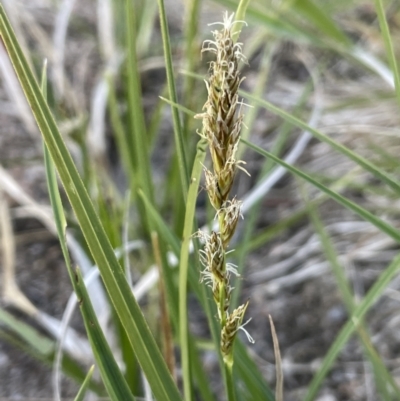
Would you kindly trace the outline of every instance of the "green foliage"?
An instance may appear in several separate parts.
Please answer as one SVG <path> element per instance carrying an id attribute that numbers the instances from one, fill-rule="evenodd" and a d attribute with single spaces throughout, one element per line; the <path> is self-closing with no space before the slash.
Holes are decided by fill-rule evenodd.
<path id="1" fill-rule="evenodd" d="M 158 0 L 158 19 L 155 2 L 126 0 L 112 3 L 116 37 L 127 57 L 115 74 L 107 74 L 108 100 L 107 116 L 130 194 L 128 206 L 122 202 L 126 195 L 114 182 L 114 174 L 107 164 L 92 159 L 84 140 L 78 144 L 88 166 L 79 171 L 47 101 L 47 77 L 44 69 L 40 87 L 4 10 L 0 4 L 0 34 L 43 138 L 46 172 L 51 203 L 63 255 L 80 308 L 96 366 L 100 370 L 101 384 L 92 378 L 93 367 L 87 372 L 70 354 L 64 357 L 61 368 L 64 374 L 78 382 L 80 387 L 76 400 L 83 400 L 87 390 L 114 400 L 130 400 L 146 395 L 146 384 L 140 383 L 138 372 L 142 370 L 155 400 L 161 401 L 196 400 L 213 401 L 219 398 L 202 360 L 204 339 L 199 339 L 190 328 L 192 294 L 201 309 L 212 339 L 205 341 L 210 352 L 216 353 L 220 370 L 216 381 L 224 381 L 223 391 L 228 399 L 245 401 L 274 400 L 273 383 L 269 383 L 244 343 L 239 338 L 233 352 L 235 362 L 233 372 L 226 368 L 219 353 L 220 335 L 215 317 L 217 313 L 211 291 L 199 282 L 200 270 L 198 255 L 200 245 L 193 235 L 199 227 L 198 217 L 203 187 L 202 174 L 206 156 L 206 141 L 194 133 L 199 127 L 193 117 L 204 105 L 206 93 L 197 70 L 206 71 L 200 59 L 202 36 L 199 25 L 201 8 L 200 0 L 185 1 L 183 39 L 169 30 L 168 11 L 163 0 Z M 263 210 L 260 200 L 250 206 L 242 237 L 228 256 L 237 261 L 240 274 L 246 278 L 246 263 L 251 252 L 277 239 L 282 232 L 305 222 L 308 216 L 318 236 L 325 258 L 329 263 L 348 317 L 309 384 L 303 401 L 314 400 L 333 364 L 351 336 L 357 334 L 373 370 L 377 389 L 383 400 L 398 399 L 400 392 L 394 377 L 373 345 L 369 331 L 367 315 L 399 270 L 400 260 L 398 256 L 386 267 L 362 300 L 357 303 L 332 241 L 317 210 L 330 198 L 399 244 L 400 233 L 396 225 L 348 196 L 346 190 L 357 188 L 364 195 L 376 193 L 395 200 L 399 195 L 398 164 L 386 147 L 372 143 L 376 158 L 368 158 L 306 122 L 307 104 L 316 85 L 305 84 L 303 94 L 293 110 L 289 111 L 263 99 L 275 53 L 282 41 L 308 46 L 323 55 L 324 61 L 330 57 L 345 57 L 375 74 L 393 77 L 394 93 L 377 94 L 370 102 L 379 102 L 396 97 L 400 104 L 400 78 L 396 57 L 396 38 L 391 35 L 382 0 L 375 0 L 376 13 L 389 66 L 359 51 L 359 46 L 334 15 L 342 11 L 338 1 L 324 5 L 316 0 L 256 1 L 217 0 L 217 2 L 236 13 L 236 19 L 248 21 L 250 34 L 238 39 L 262 56 L 253 91 L 239 92 L 253 108 L 247 110 L 246 125 L 238 152 L 243 160 L 263 158 L 256 185 L 273 175 L 275 164 L 323 193 L 311 200 L 304 194 L 306 205 L 266 228 L 255 232 Z M 321 175 L 317 177 L 285 161 L 283 157 L 296 130 L 302 130 L 357 166 L 357 171 L 373 177 L 374 183 L 356 185 L 351 171 L 333 183 Z M 119 333 L 117 346 L 108 341 L 93 307 L 96 300 L 89 293 L 80 269 L 71 264 L 66 236 L 67 222 L 78 227 L 84 238 L 76 237 L 99 270 L 112 312 L 111 320 Z M 0 337 L 22 349 L 45 364 L 52 364 L 57 346 L 56 341 L 0 308 Z M 167 81 L 158 94 L 160 98 L 150 112 L 144 109 L 141 65 L 152 52 L 163 57 Z M 157 179 L 152 161 L 157 150 L 164 110 L 172 114 L 171 154 Z M 145 275 L 151 265 L 157 265 L 160 277 L 158 289 L 147 289 L 148 302 L 141 306 L 132 292 L 129 269 L 131 263 L 137 277 Z M 271 152 L 263 149 L 252 135 L 259 114 L 268 112 L 279 118 L 272 129 L 279 133 L 272 141 Z M 131 237 L 146 244 L 135 255 L 124 255 L 124 269 L 115 253 L 117 247 L 126 247 Z M 74 214 L 67 219 L 64 214 L 70 207 L 61 201 L 57 180 L 57 173 Z M 162 41 L 153 50 L 152 33 L 155 22 L 159 23 Z M 240 291 L 246 280 L 236 280 L 237 290 L 230 301 L 235 308 L 239 303 Z M 182 55 L 185 71 L 181 75 L 175 66 L 178 55 Z M 121 210 L 132 209 L 130 221 L 124 221 Z M 356 102 L 355 98 L 332 107 L 345 108 Z M 151 248 L 150 237 L 158 237 L 158 249 Z M 153 300 L 164 294 L 165 305 L 160 306 Z M 123 369 L 116 356 L 120 353 L 127 366 Z M 244 27 L 238 23 L 235 39 Z M 178 369 L 182 372 L 181 380 L 175 379 Z M 54 112 L 63 106 L 55 101 Z M 326 72 L 319 68 L 321 77 Z"/>

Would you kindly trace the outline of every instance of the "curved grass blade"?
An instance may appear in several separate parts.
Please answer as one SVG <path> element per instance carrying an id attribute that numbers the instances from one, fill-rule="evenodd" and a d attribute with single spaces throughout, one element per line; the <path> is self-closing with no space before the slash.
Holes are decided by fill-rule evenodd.
<path id="1" fill-rule="evenodd" d="M 237 8 L 235 15 L 235 21 L 237 21 L 236 25 L 235 26 L 235 31 L 232 35 L 232 38 L 234 42 L 236 42 L 240 34 L 242 28 L 245 23 L 245 19 L 246 13 L 250 0 L 241 0 Z"/>
<path id="2" fill-rule="evenodd" d="M 351 201 L 334 191 L 333 191 L 317 181 L 307 174 L 293 166 L 286 163 L 276 156 L 245 140 L 242 140 L 245 144 L 262 155 L 271 159 L 285 168 L 292 173 L 307 181 L 325 193 L 333 199 L 345 207 L 354 212 L 369 222 L 377 227 L 380 231 L 384 232 L 398 242 L 400 242 L 400 233 L 396 228 L 375 216 L 370 212 Z"/>
<path id="3" fill-rule="evenodd" d="M 47 180 L 50 198 L 56 223 L 59 238 L 62 251 L 71 281 L 77 296 L 82 313 L 85 326 L 92 348 L 97 363 L 98 363 L 103 382 L 111 399 L 117 401 L 123 399 L 134 401 L 134 398 L 117 363 L 101 329 L 94 311 L 82 277 L 78 268 L 74 272 L 71 265 L 67 246 L 65 238 L 66 222 L 58 187 L 54 165 L 46 145 L 44 145 L 44 152 Z M 91 369 L 88 374 L 78 394 L 77 399 L 82 399 L 85 393 L 87 384 L 90 380 L 93 369 Z M 42 82 L 42 91 L 45 85 Z M 45 78 L 41 80 L 45 83 Z"/>
<path id="4" fill-rule="evenodd" d="M 161 30 L 163 43 L 165 61 L 167 78 L 170 99 L 175 103 L 178 103 L 177 98 L 171 53 L 171 49 L 168 28 L 164 2 L 163 0 L 158 0 L 160 19 Z M 174 131 L 175 142 L 180 174 L 181 184 L 184 200 L 186 201 L 189 184 L 189 176 L 185 152 L 185 147 L 181 125 L 178 109 L 172 106 L 172 112 Z"/>
<path id="5" fill-rule="evenodd" d="M 298 10 L 302 14 L 311 22 L 316 26 L 318 30 L 331 40 L 335 47 L 337 47 L 337 44 L 343 45 L 347 47 L 351 46 L 351 42 L 349 38 L 323 10 L 316 4 L 311 0 L 295 0 L 293 4 L 292 3 L 293 8 Z"/>
<path id="6" fill-rule="evenodd" d="M 400 106 L 400 78 L 399 71 L 392 41 L 387 20 L 386 18 L 382 0 L 374 0 L 380 27 L 385 44 L 386 52 L 390 67 L 393 73 L 394 83 L 397 99 Z"/>
<path id="7" fill-rule="evenodd" d="M 126 382 L 115 360 L 98 322 L 85 287 L 80 272 L 76 271 L 74 272 L 71 266 L 65 236 L 66 222 L 58 189 L 55 170 L 49 153 L 46 146 L 44 146 L 45 154 L 46 173 L 48 182 L 49 193 L 54 213 L 59 238 L 63 254 L 70 277 L 80 305 L 86 329 L 97 364 L 98 363 L 102 378 L 110 398 L 116 401 L 123 399 L 135 401 Z M 86 385 L 82 389 L 86 389 Z"/>
<path id="8" fill-rule="evenodd" d="M 321 221 L 316 208 L 311 206 L 311 202 L 307 199 L 307 193 L 303 189 L 303 198 L 305 199 L 308 211 L 315 230 L 319 237 L 325 255 L 330 264 L 342 297 L 344 303 L 350 315 L 354 312 L 356 305 L 350 286 L 333 244 Z M 396 398 L 400 398 L 400 392 L 397 385 L 375 348 L 372 342 L 365 323 L 362 321 L 357 329 L 357 333 L 364 348 L 365 357 L 368 357 L 373 368 L 377 387 L 381 395 L 384 400 L 391 400 L 387 386 L 389 383 L 393 390 L 396 394 Z"/>
<path id="9" fill-rule="evenodd" d="M 400 269 L 400 256 L 397 256 L 381 275 L 369 291 L 361 303 L 356 308 L 348 321 L 341 330 L 326 355 L 317 374 L 313 378 L 309 386 L 307 394 L 303 401 L 313 401 L 323 381 L 340 352 L 343 347 L 359 325 L 362 319 L 370 308 L 383 292 L 394 276 Z"/>
<path id="10" fill-rule="evenodd" d="M 59 174 L 93 257 L 100 270 L 105 286 L 119 316 L 129 339 L 148 380 L 157 399 L 175 401 L 180 399 L 180 394 L 167 368 L 152 334 L 126 280 L 124 273 L 116 258 L 82 181 L 57 127 L 49 109 L 42 95 L 32 72 L 29 68 L 2 6 L 0 6 L 0 32 L 26 96 Z"/>
<path id="11" fill-rule="evenodd" d="M 112 351 L 109 346 L 100 326 L 94 311 L 81 274 L 78 267 L 74 273 L 73 284 L 74 282 L 74 289 L 78 298 L 81 311 L 85 325 L 86 331 L 88 335 L 96 361 L 100 371 L 103 382 L 111 399 L 117 401 L 124 400 L 131 401 L 135 400 L 126 381 L 115 360 Z"/>
<path id="12" fill-rule="evenodd" d="M 87 374 L 83 383 L 82 384 L 81 388 L 80 388 L 78 393 L 74 400 L 75 401 L 83 401 L 89 384 L 94 371 L 95 366 L 93 365 L 92 365 Z"/>
<path id="13" fill-rule="evenodd" d="M 400 183 L 384 171 L 375 166 L 375 165 L 359 155 L 315 129 L 302 121 L 270 103 L 264 100 L 258 98 L 244 91 L 240 91 L 241 95 L 279 116 L 285 120 L 298 127 L 311 133 L 315 137 L 331 146 L 334 149 L 343 154 L 384 182 L 398 194 L 400 195 Z"/>
<path id="14" fill-rule="evenodd" d="M 243 381 L 246 385 L 247 389 L 246 390 L 249 394 L 250 400 L 255 401 L 263 400 L 268 401 L 274 401 L 275 399 L 274 395 L 264 379 L 254 361 L 249 356 L 245 346 L 242 341 L 237 341 L 234 349 L 235 359 L 235 368 L 237 381 Z"/>
<path id="15" fill-rule="evenodd" d="M 288 38 L 296 37 L 298 41 L 312 43 L 321 46 L 322 42 L 318 40 L 315 36 L 309 34 L 303 30 L 301 30 L 294 25 L 284 19 L 280 18 L 268 9 L 268 12 L 258 7 L 253 6 L 248 8 L 247 11 L 248 19 L 251 19 L 256 22 L 262 24 L 272 33 L 279 37 Z M 217 2 L 231 9 L 235 9 L 237 4 L 236 0 L 218 0 Z"/>
<path id="16" fill-rule="evenodd" d="M 19 320 L 4 310 L 0 308 L 0 322 L 2 327 L 6 327 L 7 333 L 0 329 L 0 337 L 11 343 L 18 348 L 30 355 L 37 360 L 51 367 L 54 359 L 56 346 L 55 341 L 47 337 L 31 326 Z M 81 385 L 85 377 L 85 373 L 76 361 L 71 358 L 66 354 L 62 363 L 62 370 L 65 375 L 73 379 Z M 92 380 L 89 384 L 89 389 L 100 396 L 105 396 L 104 386 Z"/>

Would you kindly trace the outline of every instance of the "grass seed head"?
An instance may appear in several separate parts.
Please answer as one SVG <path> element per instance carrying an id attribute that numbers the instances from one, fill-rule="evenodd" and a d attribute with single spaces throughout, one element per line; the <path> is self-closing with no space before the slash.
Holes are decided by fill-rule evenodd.
<path id="1" fill-rule="evenodd" d="M 235 231 L 240 215 L 241 202 L 235 198 L 229 199 L 237 167 L 244 170 L 240 165 L 245 162 L 236 160 L 236 156 L 243 119 L 241 112 L 242 103 L 239 101 L 238 90 L 243 78 L 240 77 L 239 62 L 246 60 L 242 53 L 242 47 L 232 39 L 232 30 L 235 24 L 234 14 L 229 16 L 225 13 L 222 30 L 213 31 L 214 40 L 208 40 L 204 42 L 202 52 L 209 52 L 215 55 L 215 60 L 210 63 L 210 75 L 206 83 L 208 97 L 202 113 L 195 116 L 203 120 L 203 129 L 201 136 L 207 139 L 210 151 L 213 166 L 212 170 L 205 169 L 206 188 L 212 205 L 216 210 L 219 224 L 219 232 L 212 232 L 209 236 L 203 233 L 198 234 L 206 241 L 204 247 L 200 254 L 201 261 L 205 267 L 202 280 L 212 289 L 213 297 L 217 305 L 219 319 L 221 326 L 221 350 L 225 363 L 232 366 L 233 362 L 232 350 L 234 341 L 237 331 L 243 327 L 242 323 L 248 302 L 229 313 L 232 288 L 229 283 L 231 274 L 239 276 L 235 266 L 226 262 L 226 250 Z"/>
<path id="2" fill-rule="evenodd" d="M 217 213 L 218 215 L 222 215 L 221 236 L 223 245 L 226 250 L 232 237 L 235 232 L 237 224 L 239 220 L 239 217 L 243 217 L 240 211 L 242 202 L 236 199 L 236 197 L 231 200 L 226 201 L 221 209 Z"/>
<path id="3" fill-rule="evenodd" d="M 249 303 L 247 300 L 246 304 L 240 306 L 227 316 L 226 321 L 221 333 L 221 350 L 225 363 L 229 364 L 233 364 L 233 346 L 236 335 L 239 329 L 243 327 L 242 325 L 244 316 Z"/>
<path id="4" fill-rule="evenodd" d="M 237 162 L 235 158 L 243 118 L 239 111 L 240 104 L 238 94 L 239 85 L 242 81 L 238 67 L 239 62 L 244 60 L 240 43 L 235 43 L 232 38 L 232 29 L 235 23 L 232 15 L 225 14 L 222 30 L 213 31 L 214 40 L 204 41 L 202 52 L 210 52 L 216 55 L 216 60 L 210 63 L 210 76 L 206 83 L 208 94 L 208 98 L 203 108 L 204 112 L 196 116 L 203 119 L 203 135 L 207 138 L 213 163 L 214 175 L 206 174 L 207 188 L 211 202 L 217 211 L 228 198 L 234 179 Z"/>

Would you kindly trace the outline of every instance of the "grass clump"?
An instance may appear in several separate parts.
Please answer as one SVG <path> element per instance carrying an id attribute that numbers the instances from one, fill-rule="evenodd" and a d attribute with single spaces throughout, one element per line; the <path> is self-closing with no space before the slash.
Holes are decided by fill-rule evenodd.
<path id="1" fill-rule="evenodd" d="M 99 75 L 91 111 L 85 109 L 84 102 L 75 108 L 83 113 L 78 142 L 58 127 L 74 118 L 69 90 L 57 98 L 56 84 L 43 72 L 42 89 L 37 83 L 33 67 L 38 58 L 23 53 L 33 40 L 17 41 L 27 28 L 46 44 L 46 31 L 23 13 L 14 13 L 11 19 L 18 29 L 16 36 L 4 10 L 0 5 L 0 34 L 45 142 L 46 165 L 57 230 L 48 211 L 21 194 L 16 201 L 33 210 L 53 233 L 58 233 L 88 335 L 83 341 L 55 329 L 68 326 L 64 320 L 48 322 L 32 304 L 25 312 L 46 330 L 40 331 L 0 308 L 0 337 L 48 364 L 76 340 L 94 360 L 101 375 L 86 375 L 85 360 L 79 352 L 69 354 L 54 366 L 83 386 L 76 399 L 83 399 L 85 388 L 116 401 L 144 397 L 160 401 L 236 399 L 247 401 L 274 400 L 269 384 L 275 380 L 256 365 L 271 361 L 275 352 L 278 370 L 276 400 L 282 401 L 283 375 L 295 375 L 295 380 L 286 380 L 286 395 L 299 382 L 303 390 L 290 399 L 313 401 L 322 387 L 334 386 L 324 380 L 353 333 L 365 348 L 363 356 L 373 368 L 375 391 L 383 401 L 400 398 L 395 372 L 389 368 L 374 330 L 379 324 L 371 324 L 372 307 L 399 271 L 398 244 L 400 240 L 395 201 L 400 193 L 397 167 L 395 134 L 380 113 L 373 114 L 375 126 L 368 145 L 357 129 L 367 129 L 370 122 L 360 105 L 386 107 L 395 94 L 377 84 L 375 93 L 364 90 L 369 78 L 386 80 L 400 95 L 396 56 L 382 0 L 375 0 L 377 23 L 362 26 L 376 41 L 379 21 L 391 70 L 359 44 L 329 16 L 340 12 L 339 2 L 323 5 L 314 0 L 295 2 L 240 2 L 239 6 L 232 0 L 217 1 L 229 9 L 213 32 L 213 38 L 204 42 L 201 51 L 213 57 L 205 87 L 195 72 L 200 58 L 200 0 L 184 1 L 185 37 L 178 43 L 183 52 L 176 52 L 176 36 L 170 37 L 164 1 L 98 1 L 102 39 L 109 35 L 108 45 L 122 64 Z M 199 251 L 196 237 L 197 219 L 203 206 L 198 198 L 203 167 L 206 192 L 216 221 L 212 231 L 197 232 L 204 246 Z M 346 101 L 334 97 L 334 86 L 323 95 L 322 86 L 328 85 L 342 61 L 348 64 L 356 59 L 363 78 L 357 82 L 342 75 L 337 89 L 347 94 Z M 12 257 L 3 257 L 7 302 L 23 311 Z M 243 92 L 241 69 L 247 60 L 237 39 L 244 19 L 257 29 L 247 32 L 246 54 L 251 61 L 247 91 Z M 329 327 L 329 336 L 318 334 L 329 317 L 326 309 L 333 301 L 345 305 L 342 327 Z M 101 145 L 92 152 L 94 133 L 101 144 L 116 140 L 118 167 L 125 172 L 125 181 L 116 183 L 110 151 Z M 7 209 L 1 206 L 2 254 L 10 256 L 14 251 Z M 306 207 L 290 196 L 298 189 L 291 179 L 281 181 L 285 171 L 308 183 Z M 280 338 L 282 353 L 278 348 L 278 337 L 273 330 L 273 340 L 258 333 L 267 314 L 274 316 L 278 333 L 291 330 Z M 238 334 L 245 324 L 250 308 L 255 311 L 251 331 L 258 343 L 247 349 Z M 359 275 L 368 285 L 353 285 L 341 262 L 345 259 L 356 266 L 362 258 L 364 265 Z M 341 224 L 343 245 L 336 249 L 337 238 L 331 233 L 339 215 L 357 238 L 351 245 Z M 352 113 L 362 122 L 352 133 L 349 121 L 331 126 L 324 123 Z M 245 155 L 254 180 L 244 179 L 236 185 L 244 170 L 242 156 L 244 148 L 257 152 L 259 156 Z M 207 102 L 196 118 L 204 123 L 195 156 L 194 110 L 200 110 L 207 94 Z M 64 214 L 53 163 L 74 213 Z M 203 320 L 193 320 L 187 299 L 196 296 Z M 302 283 L 309 284 L 307 292 L 324 292 L 322 302 L 305 301 Z M 12 198 L 19 192 L 0 168 L 1 184 Z M 84 141 L 89 113 L 102 121 L 90 131 L 91 141 Z M 390 254 L 374 265 L 384 238 L 390 239 Z M 182 87 L 174 64 L 181 53 L 186 74 Z M 242 282 L 258 296 L 239 304 Z M 293 325 L 312 321 L 306 342 Z M 250 250 L 266 249 L 265 260 L 251 263 Z M 244 121 L 242 97 L 254 107 Z M 275 55 L 286 58 L 293 47 L 302 55 L 283 62 Z M 309 54 L 326 57 L 317 67 L 312 57 L 303 57 L 305 48 Z M 204 363 L 204 353 L 216 355 L 211 368 Z M 158 6 L 161 32 L 152 32 Z M 157 78 L 155 102 L 147 91 Z M 269 199 L 266 194 L 279 180 L 280 186 Z M 314 352 L 315 339 L 322 342 L 320 355 Z M 77 56 L 75 72 L 86 72 Z M 13 70 L 8 84 L 17 94 Z M 68 89 L 76 83 L 64 71 Z M 102 278 L 94 286 L 86 284 L 96 275 Z M 46 98 L 46 82 L 48 86 L 54 114 Z M 211 164 L 203 165 L 208 146 Z M 266 83 L 272 73 L 280 83 Z M 152 34 L 163 39 L 151 46 Z M 160 162 L 157 152 L 171 156 Z M 171 115 L 173 124 L 159 124 Z M 326 279 L 330 282 L 329 292 L 322 289 Z M 173 107 L 171 114 L 164 113 L 167 103 Z M 242 215 L 250 214 L 242 226 L 239 222 Z M 78 267 L 69 263 L 69 251 Z M 149 57 L 164 52 L 164 59 Z M 85 167 L 76 166 L 82 155 Z M 313 77 L 305 84 L 301 75 Z M 192 96 L 196 92 L 207 92 L 206 96 Z M 76 231 L 66 231 L 67 221 Z M 314 197 L 311 188 L 324 194 Z M 239 186 L 240 199 L 232 192 Z M 346 10 L 357 6 L 347 1 Z M 207 323 L 212 338 L 205 336 Z M 322 209 L 329 198 L 335 202 Z M 307 215 L 314 223 L 314 228 L 307 223 Z M 272 240 L 274 249 L 264 247 Z M 340 125 L 347 133 L 340 137 Z M 359 288 L 371 288 L 364 295 Z M 232 249 L 237 237 L 241 244 Z M 127 249 L 137 249 L 128 257 Z M 147 302 L 138 303 L 148 293 Z M 344 159 L 351 168 L 341 166 Z M 314 209 L 321 207 L 322 217 Z M 379 338 L 388 338 L 383 330 Z M 248 356 L 254 350 L 258 358 Z M 269 71 L 271 63 L 279 65 Z M 0 195 L 1 204 L 8 202 Z"/>

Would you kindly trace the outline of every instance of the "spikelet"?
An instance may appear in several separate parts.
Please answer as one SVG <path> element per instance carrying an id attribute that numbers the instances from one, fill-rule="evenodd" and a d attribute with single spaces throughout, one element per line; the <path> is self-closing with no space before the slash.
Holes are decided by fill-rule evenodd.
<path id="1" fill-rule="evenodd" d="M 225 363 L 226 363 L 232 366 L 233 362 L 233 345 L 237 332 L 241 329 L 245 331 L 242 324 L 245 312 L 248 306 L 248 301 L 244 304 L 235 309 L 228 317 L 226 323 L 222 329 L 221 336 L 221 350 Z M 246 333 L 250 342 L 254 342 L 254 340 Z"/>
<path id="2" fill-rule="evenodd" d="M 242 53 L 242 45 L 233 41 L 232 36 L 235 23 L 233 14 L 229 16 L 225 13 L 223 23 L 223 29 L 212 32 L 215 40 L 208 40 L 204 42 L 202 52 L 210 52 L 214 54 L 216 59 L 210 63 L 210 75 L 206 83 L 208 98 L 203 108 L 203 113 L 194 116 L 203 120 L 203 130 L 201 135 L 206 138 L 209 146 L 212 163 L 212 170 L 205 169 L 206 188 L 210 201 L 216 212 L 219 224 L 219 232 L 212 232 L 210 236 L 203 233 L 197 234 L 203 239 L 204 248 L 200 253 L 200 258 L 203 265 L 202 280 L 211 287 L 214 299 L 217 305 L 218 315 L 221 325 L 221 350 L 225 363 L 232 367 L 233 361 L 233 346 L 237 331 L 242 328 L 242 322 L 249 302 L 240 306 L 230 313 L 229 308 L 232 289 L 230 282 L 231 274 L 238 275 L 234 266 L 226 262 L 226 252 L 239 220 L 241 203 L 236 197 L 229 198 L 238 164 L 245 162 L 236 161 L 236 153 L 238 146 L 243 118 L 240 108 L 241 104 L 238 94 L 239 87 L 244 78 L 240 77 L 238 66 L 240 61 L 247 61 Z"/>
<path id="3" fill-rule="evenodd" d="M 230 15 L 224 14 L 223 30 L 213 32 L 215 41 L 208 40 L 204 42 L 202 51 L 215 53 L 217 60 L 210 63 L 210 77 L 206 83 L 208 94 L 208 98 L 203 108 L 205 112 L 194 117 L 203 119 L 203 134 L 208 141 L 213 165 L 213 172 L 206 171 L 206 184 L 211 202 L 215 209 L 219 210 L 228 198 L 234 179 L 237 162 L 235 158 L 243 118 L 242 114 L 238 114 L 238 107 L 239 103 L 238 90 L 240 84 L 244 78 L 240 78 L 238 63 L 245 59 L 241 51 L 241 44 L 233 42 L 231 35 L 234 24 L 233 18 L 235 14 Z"/>

